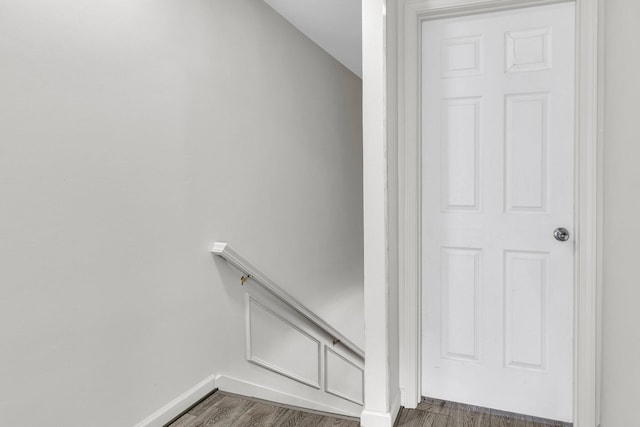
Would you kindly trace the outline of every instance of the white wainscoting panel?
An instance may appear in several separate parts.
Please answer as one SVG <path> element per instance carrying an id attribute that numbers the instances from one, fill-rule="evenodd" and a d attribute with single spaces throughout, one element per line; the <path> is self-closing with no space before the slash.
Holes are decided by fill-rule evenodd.
<path id="1" fill-rule="evenodd" d="M 364 370 L 353 362 L 329 348 L 325 345 L 325 391 L 331 394 L 361 405 L 364 403 Z"/>
<path id="2" fill-rule="evenodd" d="M 253 365 L 250 370 L 243 369 L 241 363 L 238 370 L 221 373 L 215 384 L 222 390 L 258 397 L 290 405 L 338 413 L 343 415 L 358 416 L 362 410 L 364 390 L 364 359 L 355 351 L 343 345 L 332 336 L 261 286 L 249 280 L 244 286 L 246 361 Z"/>
<path id="3" fill-rule="evenodd" d="M 279 315 L 255 299 L 247 295 L 247 359 L 251 362 L 314 388 L 320 389 L 321 367 L 321 362 L 320 358 L 321 342 Z"/>

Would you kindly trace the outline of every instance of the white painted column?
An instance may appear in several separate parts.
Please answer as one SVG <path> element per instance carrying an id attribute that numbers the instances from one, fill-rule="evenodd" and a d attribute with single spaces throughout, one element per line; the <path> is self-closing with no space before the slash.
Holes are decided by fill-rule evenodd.
<path id="1" fill-rule="evenodd" d="M 385 65 L 386 33 L 386 0 L 362 0 L 363 26 L 363 129 L 364 193 L 364 276 L 365 354 L 365 404 L 360 423 L 367 427 L 392 427 L 399 409 L 399 388 L 397 382 L 397 346 L 397 300 L 392 296 L 397 294 L 397 290 L 390 289 L 389 271 L 389 242 L 387 162 L 386 71 Z"/>

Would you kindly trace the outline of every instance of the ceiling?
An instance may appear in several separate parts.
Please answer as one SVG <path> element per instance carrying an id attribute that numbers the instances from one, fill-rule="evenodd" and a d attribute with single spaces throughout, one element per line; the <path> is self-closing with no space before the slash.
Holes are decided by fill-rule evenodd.
<path id="1" fill-rule="evenodd" d="M 263 0 L 298 29 L 359 77 L 362 77 L 362 61 L 361 0 Z"/>

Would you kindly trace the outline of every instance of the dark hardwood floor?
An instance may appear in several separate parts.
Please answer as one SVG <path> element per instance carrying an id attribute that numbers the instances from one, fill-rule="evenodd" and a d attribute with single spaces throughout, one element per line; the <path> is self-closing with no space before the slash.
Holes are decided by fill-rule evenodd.
<path id="1" fill-rule="evenodd" d="M 570 424 L 509 413 L 457 403 L 425 398 L 416 409 L 402 409 L 396 423 L 397 427 L 404 426 L 427 427 L 570 427 Z"/>
<path id="2" fill-rule="evenodd" d="M 304 427 L 355 427 L 359 426 L 359 421 L 352 418 L 333 416 L 305 411 L 283 406 L 273 403 L 251 398 L 235 395 L 221 391 L 217 391 L 195 406 L 173 422 L 170 427 L 238 426 L 247 427 L 251 426 L 260 427 L 276 426 L 291 427 L 297 426 Z"/>
<path id="3" fill-rule="evenodd" d="M 212 394 L 173 422 L 168 426 L 173 427 L 236 426 L 275 427 L 356 427 L 360 425 L 357 419 L 307 411 L 289 407 L 261 400 L 218 391 Z M 423 399 L 416 409 L 402 409 L 396 422 L 395 427 L 570 427 L 570 424 L 546 420 L 434 399 Z"/>

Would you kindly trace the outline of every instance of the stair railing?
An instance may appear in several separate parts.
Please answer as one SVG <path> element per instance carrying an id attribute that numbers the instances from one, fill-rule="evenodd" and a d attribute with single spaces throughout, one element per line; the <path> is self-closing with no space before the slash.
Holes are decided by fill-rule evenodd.
<path id="1" fill-rule="evenodd" d="M 248 280 L 252 280 L 309 321 L 332 337 L 334 346 L 339 344 L 347 348 L 360 357 L 364 359 L 365 354 L 363 350 L 330 325 L 308 308 L 276 284 L 226 243 L 222 242 L 215 242 L 211 251 L 214 254 L 224 259 L 242 273 L 240 280 L 243 285 Z"/>

